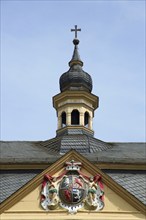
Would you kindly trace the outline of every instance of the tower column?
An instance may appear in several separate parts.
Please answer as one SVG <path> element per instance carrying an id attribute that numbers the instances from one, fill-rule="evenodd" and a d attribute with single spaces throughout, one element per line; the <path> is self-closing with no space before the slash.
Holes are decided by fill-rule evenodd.
<path id="1" fill-rule="evenodd" d="M 58 117 L 58 129 L 61 129 L 62 125 L 62 121 L 61 116 L 60 114 Z"/>
<path id="2" fill-rule="evenodd" d="M 66 121 L 67 126 L 70 126 L 71 124 L 71 112 L 67 112 L 67 116 Z"/>
<path id="3" fill-rule="evenodd" d="M 90 115 L 89 120 L 89 129 L 92 129 L 92 117 Z"/>
<path id="4" fill-rule="evenodd" d="M 82 112 L 80 112 L 80 125 L 83 126 L 84 126 L 84 113 Z"/>

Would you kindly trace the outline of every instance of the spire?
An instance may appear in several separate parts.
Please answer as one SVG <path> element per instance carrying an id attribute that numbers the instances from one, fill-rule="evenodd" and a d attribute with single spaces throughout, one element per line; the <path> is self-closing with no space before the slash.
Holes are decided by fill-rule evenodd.
<path id="1" fill-rule="evenodd" d="M 78 30 L 77 25 L 75 25 L 75 29 L 72 29 L 70 30 L 75 32 L 75 39 L 73 41 L 74 46 L 75 44 L 73 55 L 71 61 L 70 60 L 69 65 L 70 67 L 74 65 L 75 64 L 80 64 L 78 65 L 83 66 L 83 62 L 81 61 L 80 56 L 78 50 L 78 45 L 80 41 L 77 39 L 77 32 L 82 30 L 80 29 L 79 28 Z"/>
<path id="2" fill-rule="evenodd" d="M 78 39 L 74 39 L 73 42 L 74 46 L 75 44 L 73 55 L 71 61 L 69 63 L 70 68 L 72 66 L 75 64 L 80 64 L 78 65 L 83 66 L 83 62 L 81 61 L 80 56 L 78 51 L 78 47 L 79 41 Z"/>
<path id="3" fill-rule="evenodd" d="M 73 41 L 74 46 L 74 50 L 72 58 L 69 63 L 69 67 L 70 67 L 68 71 L 62 74 L 59 81 L 60 87 L 61 92 L 69 90 L 77 91 L 81 90 L 88 91 L 90 94 L 92 90 L 92 80 L 91 76 L 82 69 L 83 63 L 79 56 L 78 47 L 79 41 L 77 38 L 77 32 L 82 30 L 77 28 L 77 25 L 75 25 L 75 29 L 71 29 L 71 31 L 75 31 L 75 37 Z"/>

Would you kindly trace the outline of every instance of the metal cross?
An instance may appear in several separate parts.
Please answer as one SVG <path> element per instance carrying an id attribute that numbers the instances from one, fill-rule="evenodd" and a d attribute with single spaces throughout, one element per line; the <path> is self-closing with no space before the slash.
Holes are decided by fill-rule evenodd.
<path id="1" fill-rule="evenodd" d="M 78 30 L 77 25 L 75 25 L 75 29 L 72 29 L 70 30 L 75 32 L 75 38 L 77 38 L 77 32 L 82 30 L 80 29 L 79 28 Z"/>

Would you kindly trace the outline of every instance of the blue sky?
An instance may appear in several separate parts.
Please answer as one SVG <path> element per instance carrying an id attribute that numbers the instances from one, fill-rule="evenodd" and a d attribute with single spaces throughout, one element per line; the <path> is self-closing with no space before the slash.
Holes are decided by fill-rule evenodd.
<path id="1" fill-rule="evenodd" d="M 52 105 L 52 97 L 59 92 L 59 78 L 63 72 L 68 70 L 68 63 L 72 57 L 73 49 L 72 41 L 75 35 L 70 30 L 76 23 L 82 30 L 78 35 L 80 40 L 79 49 L 80 56 L 84 64 L 83 69 L 90 74 L 93 80 L 93 94 L 98 95 L 100 100 L 99 107 L 95 112 L 95 116 L 93 122 L 93 126 L 95 133 L 95 137 L 104 141 L 119 142 L 140 142 L 145 141 L 145 1 L 141 0 L 103 1 L 15 1 L 6 1 L 1 1 L 1 140 L 44 140 L 55 137 L 57 126 L 57 118 L 55 110 Z"/>

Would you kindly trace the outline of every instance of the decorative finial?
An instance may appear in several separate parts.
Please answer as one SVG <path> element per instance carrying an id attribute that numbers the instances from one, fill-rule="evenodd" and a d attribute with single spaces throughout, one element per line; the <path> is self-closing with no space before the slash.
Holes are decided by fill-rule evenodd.
<path id="1" fill-rule="evenodd" d="M 80 29 L 79 28 L 78 30 L 77 25 L 75 25 L 75 29 L 72 29 L 70 30 L 75 32 L 75 39 L 77 39 L 77 32 L 82 30 Z"/>

